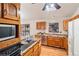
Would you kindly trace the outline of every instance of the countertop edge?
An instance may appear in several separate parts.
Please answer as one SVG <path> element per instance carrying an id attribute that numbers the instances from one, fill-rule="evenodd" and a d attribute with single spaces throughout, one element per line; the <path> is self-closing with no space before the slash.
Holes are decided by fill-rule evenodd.
<path id="1" fill-rule="evenodd" d="M 41 40 L 36 40 L 36 42 L 35 42 L 23 51 L 21 51 L 21 55 L 22 55 L 35 45 L 36 43 L 40 41 Z"/>

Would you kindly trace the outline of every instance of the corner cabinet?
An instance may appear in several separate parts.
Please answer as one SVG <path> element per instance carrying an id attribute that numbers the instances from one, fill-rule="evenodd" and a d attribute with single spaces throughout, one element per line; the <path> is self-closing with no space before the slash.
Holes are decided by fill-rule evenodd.
<path id="1" fill-rule="evenodd" d="M 20 4 L 18 3 L 3 3 L 2 6 L 3 6 L 2 9 L 3 13 L 2 14 L 3 19 L 4 18 L 16 20 L 19 20 L 19 16 Z"/>

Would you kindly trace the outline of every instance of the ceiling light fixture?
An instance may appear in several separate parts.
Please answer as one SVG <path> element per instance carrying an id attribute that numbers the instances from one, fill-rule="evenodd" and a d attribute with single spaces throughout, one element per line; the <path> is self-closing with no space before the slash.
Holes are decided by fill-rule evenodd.
<path id="1" fill-rule="evenodd" d="M 51 11 L 56 10 L 61 8 L 61 6 L 56 3 L 45 3 L 45 4 L 42 10 L 45 11 L 46 10 L 47 11 Z"/>

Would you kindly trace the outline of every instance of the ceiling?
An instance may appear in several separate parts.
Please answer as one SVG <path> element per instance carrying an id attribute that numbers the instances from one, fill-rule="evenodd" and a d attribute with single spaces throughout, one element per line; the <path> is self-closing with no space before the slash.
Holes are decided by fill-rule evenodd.
<path id="1" fill-rule="evenodd" d="M 45 19 L 49 19 L 54 18 L 54 19 L 62 17 L 60 18 L 64 17 L 68 18 L 66 17 L 71 17 L 76 11 L 79 6 L 79 4 L 77 3 L 57 3 L 62 7 L 58 10 L 52 11 L 42 11 L 42 7 L 43 8 L 45 3 L 34 3 L 36 4 L 28 3 L 25 3 L 21 4 L 21 17 L 22 19 L 26 19 L 33 20 L 31 19 L 36 20 Z"/>

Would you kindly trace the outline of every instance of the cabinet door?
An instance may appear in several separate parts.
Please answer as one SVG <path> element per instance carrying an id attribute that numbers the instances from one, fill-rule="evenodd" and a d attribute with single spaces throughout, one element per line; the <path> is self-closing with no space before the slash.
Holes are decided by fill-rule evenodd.
<path id="1" fill-rule="evenodd" d="M 39 44 L 37 43 L 34 47 L 34 56 L 38 56 L 39 54 Z"/>
<path id="2" fill-rule="evenodd" d="M 39 41 L 39 47 L 38 51 L 39 49 L 38 55 L 40 55 L 41 51 L 41 41 Z"/>
<path id="3" fill-rule="evenodd" d="M 61 38 L 57 37 L 54 38 L 56 38 L 55 41 L 55 47 L 61 47 Z"/>
<path id="4" fill-rule="evenodd" d="M 25 56 L 33 56 L 33 48 L 32 48 L 28 50 L 24 55 Z"/>
<path id="5" fill-rule="evenodd" d="M 68 49 L 68 41 L 66 37 L 63 37 L 62 44 L 62 48 L 67 49 Z"/>
<path id="6" fill-rule="evenodd" d="M 18 14 L 19 9 L 19 5 L 15 3 L 4 3 L 3 6 L 3 17 L 5 18 L 17 20 L 19 19 Z"/>
<path id="7" fill-rule="evenodd" d="M 2 4 L 0 2 L 0 18 L 2 14 Z"/>
<path id="8" fill-rule="evenodd" d="M 55 46 L 55 38 L 50 36 L 49 36 L 47 41 L 47 45 L 50 46 Z"/>

